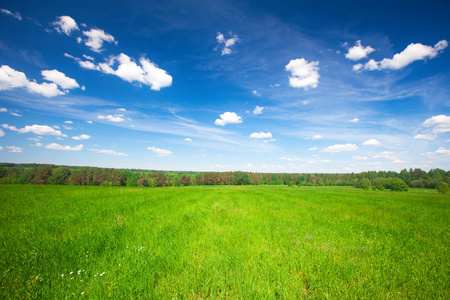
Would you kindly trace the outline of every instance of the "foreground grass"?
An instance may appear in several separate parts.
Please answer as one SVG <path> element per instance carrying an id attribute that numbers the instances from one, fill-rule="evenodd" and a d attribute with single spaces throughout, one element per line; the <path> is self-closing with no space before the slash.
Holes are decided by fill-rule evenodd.
<path id="1" fill-rule="evenodd" d="M 0 298 L 35 299 L 93 298 L 148 299 L 156 298 L 171 299 L 279 299 L 314 298 L 350 299 L 396 299 L 415 298 L 450 299 L 450 197 L 431 190 L 415 190 L 405 193 L 363 191 L 351 188 L 288 187 L 280 186 L 153 188 L 123 188 L 56 186 L 12 186 L 0 186 Z"/>

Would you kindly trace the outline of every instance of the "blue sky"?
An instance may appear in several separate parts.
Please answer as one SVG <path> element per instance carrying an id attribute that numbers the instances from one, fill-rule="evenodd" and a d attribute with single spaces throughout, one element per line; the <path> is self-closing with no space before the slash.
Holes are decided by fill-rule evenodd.
<path id="1" fill-rule="evenodd" d="M 450 22 L 447 16 L 450 6 L 446 1 L 381 1 L 365 4 L 360 1 L 63 1 L 7 1 L 0 4 L 0 161 L 169 170 L 287 172 L 358 172 L 370 170 L 400 170 L 404 168 L 450 169 L 450 58 L 448 46 Z"/>

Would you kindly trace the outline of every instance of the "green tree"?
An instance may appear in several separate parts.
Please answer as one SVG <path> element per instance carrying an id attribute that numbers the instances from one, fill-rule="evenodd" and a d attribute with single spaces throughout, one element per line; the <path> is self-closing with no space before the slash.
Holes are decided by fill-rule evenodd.
<path id="1" fill-rule="evenodd" d="M 65 167 L 59 167 L 54 170 L 52 175 L 49 180 L 49 183 L 55 185 L 62 185 L 67 184 L 69 178 L 71 174 L 71 172 L 69 168 Z"/>
<path id="2" fill-rule="evenodd" d="M 444 182 L 440 182 L 436 187 L 437 191 L 440 193 L 448 193 L 449 191 L 449 186 L 448 184 Z"/>
<path id="3" fill-rule="evenodd" d="M 399 179 L 396 179 L 391 185 L 390 189 L 393 191 L 408 191 L 409 187 L 408 186 L 403 180 Z"/>

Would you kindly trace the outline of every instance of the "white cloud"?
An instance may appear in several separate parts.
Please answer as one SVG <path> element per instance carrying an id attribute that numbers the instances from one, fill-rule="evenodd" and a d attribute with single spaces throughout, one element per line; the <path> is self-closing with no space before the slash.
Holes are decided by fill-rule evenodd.
<path id="1" fill-rule="evenodd" d="M 414 62 L 415 61 L 435 58 L 441 52 L 448 46 L 448 42 L 445 40 L 441 40 L 443 41 L 438 42 L 434 47 L 421 44 L 422 43 L 412 43 L 406 47 L 407 48 L 403 51 L 394 55 L 392 59 L 385 58 L 381 61 L 378 62 L 372 59 L 364 65 L 364 70 L 376 70 L 389 69 L 396 70 L 401 69 Z M 354 70 L 356 68 L 362 69 L 362 68 L 354 66 Z"/>
<path id="2" fill-rule="evenodd" d="M 190 142 L 193 140 L 190 138 L 185 138 L 185 141 Z"/>
<path id="3" fill-rule="evenodd" d="M 361 45 L 361 41 L 359 40 L 357 40 L 355 46 L 351 47 L 348 52 L 345 56 L 347 59 L 354 60 L 359 60 L 363 58 L 366 58 L 368 55 L 369 54 L 375 51 L 375 49 L 370 46 L 365 47 Z"/>
<path id="4" fill-rule="evenodd" d="M 63 33 L 69 36 L 73 31 L 78 31 L 79 29 L 74 19 L 69 16 L 59 16 L 61 17 L 57 17 L 56 21 L 55 21 L 51 24 L 54 25 L 56 30 L 60 33 Z"/>
<path id="5" fill-rule="evenodd" d="M 313 147 L 308 149 L 310 151 L 314 151 L 318 149 L 317 147 Z"/>
<path id="6" fill-rule="evenodd" d="M 4 147 L 0 146 L 0 150 L 3 150 L 3 148 Z"/>
<path id="7" fill-rule="evenodd" d="M 41 73 L 45 80 L 50 81 L 56 84 L 62 88 L 64 89 L 68 89 L 79 88 L 79 84 L 76 81 L 76 80 L 66 76 L 65 74 L 54 69 L 55 70 L 45 70 L 41 71 Z"/>
<path id="8" fill-rule="evenodd" d="M 355 160 L 368 160 L 369 158 L 368 157 L 356 156 L 351 157 Z"/>
<path id="9" fill-rule="evenodd" d="M 67 137 L 67 135 L 61 133 L 61 131 L 53 129 L 52 127 L 45 125 L 26 125 L 24 128 L 18 129 L 14 126 L 10 126 L 6 124 L 2 124 L 2 127 L 9 130 L 16 131 L 20 133 L 27 133 L 31 132 L 40 135 L 50 135 L 63 137 Z"/>
<path id="10" fill-rule="evenodd" d="M 0 130 L 0 137 L 3 137 L 5 134 L 3 130 L 1 128 Z"/>
<path id="11" fill-rule="evenodd" d="M 9 111 L 5 108 L 0 108 L 0 112 L 6 112 Z"/>
<path id="12" fill-rule="evenodd" d="M 330 152 L 334 153 L 346 151 L 354 151 L 358 150 L 358 146 L 357 145 L 348 143 L 349 144 L 338 144 L 330 146 L 323 150 L 325 152 Z"/>
<path id="13" fill-rule="evenodd" d="M 276 142 L 276 139 L 270 139 L 266 140 L 263 140 L 264 143 L 275 142 Z"/>
<path id="14" fill-rule="evenodd" d="M 83 31 L 83 35 L 87 37 L 87 38 L 88 39 L 84 40 L 86 46 L 87 46 L 93 51 L 99 53 L 103 51 L 102 47 L 104 42 L 112 43 L 112 42 L 116 43 L 113 36 L 109 34 L 104 32 L 104 30 L 98 29 L 92 29 L 89 31 Z"/>
<path id="15" fill-rule="evenodd" d="M 289 83 L 291 87 L 298 88 L 304 88 L 304 90 L 308 90 L 310 86 L 312 88 L 317 88 L 318 84 L 319 76 L 318 69 L 319 61 L 314 61 L 309 63 L 303 58 L 299 59 L 291 60 L 287 66 L 286 64 L 285 70 L 291 72 L 291 76 L 289 78 Z"/>
<path id="16" fill-rule="evenodd" d="M 81 134 L 80 136 L 73 136 L 72 139 L 79 140 L 85 140 L 90 139 L 90 136 L 85 134 Z"/>
<path id="17" fill-rule="evenodd" d="M 122 112 L 126 112 L 126 109 L 124 108 L 118 108 L 117 110 Z"/>
<path id="18" fill-rule="evenodd" d="M 431 140 L 435 140 L 437 137 L 437 135 L 429 134 L 418 134 L 414 136 L 414 139 Z"/>
<path id="19" fill-rule="evenodd" d="M 279 157 L 280 160 L 293 161 L 302 161 L 302 159 L 300 158 L 292 157 L 294 158 L 288 157 Z"/>
<path id="20" fill-rule="evenodd" d="M 219 46 L 223 44 L 223 48 L 221 53 L 222 57 L 224 55 L 228 55 L 232 53 L 232 50 L 229 48 L 232 46 L 239 40 L 238 36 L 234 34 L 234 36 L 230 31 L 230 34 L 232 37 L 228 39 L 226 39 L 222 33 L 218 32 L 216 38 L 216 39 L 219 44 L 220 45 L 216 47 L 215 50 L 217 50 Z"/>
<path id="21" fill-rule="evenodd" d="M 25 87 L 27 86 L 29 82 L 24 73 L 15 70 L 6 65 L 2 65 L 1 69 L 0 70 L 0 90 L 9 90 L 14 88 Z"/>
<path id="22" fill-rule="evenodd" d="M 359 118 L 355 118 L 350 120 L 349 121 L 349 122 L 356 123 L 360 121 L 360 119 Z"/>
<path id="23" fill-rule="evenodd" d="M 358 72 L 362 70 L 363 68 L 364 70 L 364 65 L 361 63 L 354 65 L 353 66 L 352 70 L 356 72 Z"/>
<path id="24" fill-rule="evenodd" d="M 27 86 L 28 91 L 31 93 L 40 94 L 48 98 L 53 97 L 60 95 L 64 95 L 65 93 L 59 90 L 56 84 L 54 83 L 45 83 L 39 84 L 35 82 L 29 82 Z"/>
<path id="25" fill-rule="evenodd" d="M 393 160 L 397 160 L 398 159 L 394 152 L 388 151 L 384 151 L 379 154 L 373 156 L 372 158 L 376 159 L 381 158 L 389 159 Z"/>
<path id="26" fill-rule="evenodd" d="M 13 13 L 10 11 L 6 9 L 0 9 L 0 10 L 3 14 L 8 15 L 20 21 L 21 19 L 22 21 L 22 18 L 20 14 L 20 13 L 17 12 Z"/>
<path id="27" fill-rule="evenodd" d="M 45 79 L 55 83 L 43 83 L 39 84 L 34 81 L 29 81 L 24 73 L 15 70 L 6 65 L 2 65 L 0 72 L 0 90 L 8 90 L 16 88 L 26 88 L 28 92 L 42 95 L 46 97 L 52 97 L 66 94 L 66 92 L 59 90 L 57 84 L 62 86 L 64 88 L 70 88 L 79 87 L 75 80 L 65 76 L 64 74 L 56 70 L 51 71 L 47 70 L 41 72 Z"/>
<path id="28" fill-rule="evenodd" d="M 14 112 L 10 112 L 10 116 L 11 115 L 18 117 L 22 117 L 23 116 L 19 114 Z"/>
<path id="29" fill-rule="evenodd" d="M 90 61 L 84 61 L 71 55 L 66 53 L 65 56 L 74 59 L 82 68 L 100 71 L 106 74 L 115 75 L 124 80 L 131 83 L 137 82 L 149 86 L 153 90 L 158 91 L 162 88 L 171 86 L 173 79 L 165 70 L 158 68 L 158 66 L 145 57 L 140 57 L 139 64 L 130 57 L 123 53 L 119 55 L 110 58 L 107 63 L 100 63 L 97 65 Z M 114 69 L 117 64 L 117 70 Z"/>
<path id="30" fill-rule="evenodd" d="M 123 115 L 105 115 L 107 116 L 103 115 L 98 115 L 97 118 L 100 119 L 104 119 L 108 120 L 112 122 L 122 122 L 126 119 L 122 118 Z"/>
<path id="31" fill-rule="evenodd" d="M 89 120 L 85 122 L 88 122 L 86 123 L 93 124 L 93 122 Z"/>
<path id="32" fill-rule="evenodd" d="M 272 134 L 269 132 L 265 133 L 260 131 L 261 132 L 256 132 L 252 133 L 249 137 L 251 138 L 260 139 L 268 139 L 272 138 Z"/>
<path id="33" fill-rule="evenodd" d="M 439 147 L 438 150 L 437 150 L 434 152 L 438 155 L 445 156 L 450 156 L 450 150 L 448 150 L 443 147 Z"/>
<path id="34" fill-rule="evenodd" d="M 257 90 L 254 90 L 252 91 L 253 95 L 257 96 L 261 96 L 260 92 L 259 94 Z"/>
<path id="35" fill-rule="evenodd" d="M 140 61 L 144 71 L 144 83 L 150 86 L 152 90 L 159 91 L 163 87 L 168 87 L 172 85 L 172 78 L 165 70 L 158 68 L 156 64 L 152 63 L 151 61 L 147 59 L 142 57 Z"/>
<path id="36" fill-rule="evenodd" d="M 265 107 L 256 106 L 254 110 L 253 109 L 253 114 L 257 115 L 258 114 L 262 114 Z"/>
<path id="37" fill-rule="evenodd" d="M 215 125 L 222 126 L 229 124 L 238 124 L 243 122 L 241 117 L 236 114 L 237 113 L 231 112 L 226 112 L 222 114 L 220 114 L 220 119 L 216 119 L 215 124 Z"/>
<path id="38" fill-rule="evenodd" d="M 60 145 L 56 143 L 52 143 L 45 146 L 46 149 L 57 150 L 77 151 L 79 151 L 83 149 L 83 145 L 81 144 L 74 147 L 68 146 L 66 146 Z"/>
<path id="39" fill-rule="evenodd" d="M 73 121 L 68 120 L 63 122 L 66 124 L 73 124 Z"/>
<path id="40" fill-rule="evenodd" d="M 88 60 L 92 61 L 96 61 L 95 60 L 93 57 L 83 54 L 83 57 Z"/>
<path id="41" fill-rule="evenodd" d="M 156 147 L 149 147 L 146 149 L 154 152 L 159 156 L 168 156 L 172 154 L 173 152 L 168 150 L 155 148 Z"/>
<path id="42" fill-rule="evenodd" d="M 438 116 L 433 116 L 425 121 L 421 124 L 425 127 L 434 127 L 432 131 L 435 133 L 445 133 L 450 132 L 450 117 L 445 115 L 436 115 Z"/>
<path id="43" fill-rule="evenodd" d="M 88 150 L 101 154 L 106 154 L 120 156 L 128 156 L 130 155 L 124 153 L 113 151 L 115 150 L 111 150 L 103 149 L 105 150 L 95 149 L 88 149 Z"/>
<path id="44" fill-rule="evenodd" d="M 362 143 L 362 145 L 367 146 L 381 146 L 381 144 L 378 140 L 374 139 L 370 139 Z"/>
<path id="45" fill-rule="evenodd" d="M 23 152 L 23 149 L 15 146 L 6 146 L 6 148 L 10 151 L 8 152 L 19 153 Z"/>
<path id="46" fill-rule="evenodd" d="M 310 139 L 315 140 L 322 139 L 323 138 L 322 135 L 315 135 Z"/>

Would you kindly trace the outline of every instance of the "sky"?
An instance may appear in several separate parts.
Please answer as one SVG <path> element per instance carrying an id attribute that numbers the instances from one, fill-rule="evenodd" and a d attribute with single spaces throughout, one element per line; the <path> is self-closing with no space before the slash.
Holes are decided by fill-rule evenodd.
<path id="1" fill-rule="evenodd" d="M 450 25 L 448 1 L 371 1 L 199 1 L 44 1 L 2 0 L 0 8 L 0 162 L 29 163 L 182 171 L 230 171 L 312 173 L 339 173 L 420 168 L 427 171 L 434 168 L 450 170 Z"/>

